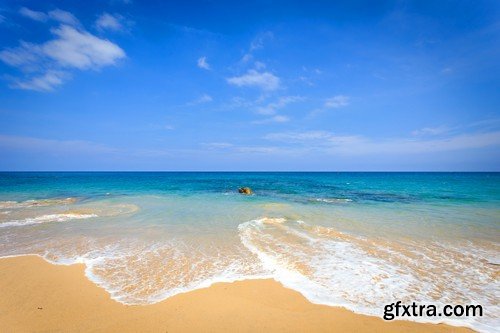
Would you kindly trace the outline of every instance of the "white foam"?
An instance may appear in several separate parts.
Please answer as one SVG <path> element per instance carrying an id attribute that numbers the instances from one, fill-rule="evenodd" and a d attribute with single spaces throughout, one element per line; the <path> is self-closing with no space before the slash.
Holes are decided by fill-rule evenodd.
<path id="1" fill-rule="evenodd" d="M 107 239 L 101 243 L 91 238 L 78 242 L 67 241 L 63 247 L 60 241 L 50 244 L 37 244 L 23 250 L 30 253 L 36 253 L 52 263 L 68 265 L 82 262 L 86 267 L 85 273 L 89 280 L 106 290 L 114 300 L 126 304 L 149 304 L 158 302 L 177 294 L 207 287 L 217 282 L 231 282 L 248 279 L 272 278 L 286 286 L 299 292 L 313 303 L 344 307 L 359 313 L 382 316 L 384 305 L 400 301 L 407 303 L 434 304 L 441 307 L 445 304 L 482 304 L 486 316 L 466 319 L 455 319 L 402 317 L 398 319 L 409 319 L 424 322 L 442 322 L 454 325 L 467 326 L 483 332 L 497 332 L 499 307 L 496 301 L 499 297 L 498 282 L 485 275 L 484 270 L 494 270 L 493 265 L 487 264 L 494 254 L 486 249 L 466 248 L 439 243 L 428 243 L 424 246 L 415 241 L 399 244 L 391 240 L 388 245 L 375 239 L 340 232 L 332 228 L 309 224 L 305 221 L 291 221 L 281 217 L 266 217 L 242 223 L 238 227 L 238 235 L 240 242 L 229 248 L 204 247 L 200 244 L 187 243 L 172 237 L 161 241 L 149 242 L 139 237 L 132 239 Z M 53 214 L 36 217 L 38 223 L 95 217 L 94 214 Z M 443 284 L 447 287 L 439 297 L 432 296 L 437 284 Z M 21 250 L 14 246 L 10 249 L 0 247 L 5 255 L 15 255 Z"/>
<path id="2" fill-rule="evenodd" d="M 382 317 L 383 313 L 383 306 L 399 300 L 407 304 L 414 302 L 422 304 L 434 304 L 441 308 L 446 304 L 481 304 L 487 313 L 484 317 L 466 318 L 405 317 L 399 318 L 423 322 L 440 322 L 461 326 L 467 326 L 481 331 L 490 332 L 498 331 L 499 322 L 495 314 L 500 312 L 495 300 L 498 296 L 498 283 L 487 278 L 482 267 L 462 267 L 459 262 L 446 263 L 452 268 L 440 268 L 450 254 L 451 249 L 435 244 L 444 255 L 438 262 L 420 249 L 414 249 L 419 259 L 412 259 L 404 254 L 378 244 L 376 250 L 379 255 L 367 251 L 367 245 L 372 246 L 369 239 L 340 233 L 332 229 L 330 237 L 323 237 L 318 226 L 310 226 L 302 221 L 274 224 L 266 223 L 267 218 L 241 223 L 239 227 L 241 241 L 251 252 L 255 254 L 274 278 L 285 286 L 300 292 L 312 302 L 322 304 L 345 307 L 355 312 Z M 440 284 L 444 284 L 445 290 L 441 297 L 434 297 L 435 287 Z M 439 271 L 423 277 L 416 270 L 420 264 L 421 269 Z M 414 260 L 414 267 L 406 265 Z"/>
<path id="3" fill-rule="evenodd" d="M 327 203 L 343 203 L 352 202 L 352 199 L 344 198 L 316 198 L 315 201 Z"/>
<path id="4" fill-rule="evenodd" d="M 216 255 L 212 251 L 211 255 L 203 255 L 204 251 L 179 241 L 172 240 L 160 243 L 147 243 L 129 240 L 125 242 L 118 242 L 101 246 L 91 240 L 84 250 L 95 248 L 86 252 L 76 253 L 70 249 L 53 250 L 38 254 L 51 263 L 62 265 L 69 265 L 82 262 L 86 266 L 85 273 L 88 279 L 107 291 L 114 300 L 127 305 L 140 305 L 156 303 L 177 294 L 208 287 L 214 283 L 223 282 L 231 282 L 249 279 L 255 279 L 272 278 L 269 274 L 264 271 L 257 260 L 245 260 L 237 253 Z M 249 253 L 240 253 L 245 257 Z M 241 251 L 246 251 L 242 246 Z"/>
<path id="5" fill-rule="evenodd" d="M 0 224 L 0 228 L 9 227 L 15 227 L 52 222 L 63 222 L 71 220 L 80 219 L 86 219 L 96 217 L 98 216 L 95 214 L 83 214 L 68 213 L 64 214 L 51 214 L 43 215 L 32 218 L 25 218 L 27 219 L 8 221 Z"/>

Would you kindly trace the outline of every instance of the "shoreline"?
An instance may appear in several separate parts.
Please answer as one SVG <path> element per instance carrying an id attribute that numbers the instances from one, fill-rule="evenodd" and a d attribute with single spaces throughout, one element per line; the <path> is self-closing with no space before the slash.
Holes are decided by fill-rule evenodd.
<path id="1" fill-rule="evenodd" d="M 26 255 L 0 258 L 0 289 L 3 295 L 0 299 L 0 331 L 33 332 L 42 331 L 119 332 L 219 332 L 226 331 L 253 332 L 257 331 L 280 332 L 330 332 L 334 331 L 383 332 L 473 332 L 470 328 L 399 320 L 385 321 L 381 318 L 358 314 L 343 308 L 311 303 L 298 292 L 284 287 L 280 283 L 270 279 L 215 283 L 209 287 L 178 294 L 160 302 L 148 305 L 125 305 L 111 299 L 109 294 L 85 277 L 85 264 L 63 265 L 53 265 L 37 255 Z"/>

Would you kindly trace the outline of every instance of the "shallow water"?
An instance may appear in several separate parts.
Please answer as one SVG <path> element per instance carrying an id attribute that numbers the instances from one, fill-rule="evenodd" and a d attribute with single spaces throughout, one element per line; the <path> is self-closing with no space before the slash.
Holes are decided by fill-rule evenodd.
<path id="1" fill-rule="evenodd" d="M 145 304 L 157 302 L 175 294 L 207 286 L 214 282 L 258 278 L 273 278 L 285 285 L 300 292 L 312 302 L 331 305 L 340 305 L 360 313 L 382 315 L 384 305 L 397 301 L 439 304 L 481 304 L 486 312 L 483 317 L 447 320 L 451 324 L 467 325 L 479 330 L 493 332 L 499 327 L 500 201 L 500 174 L 494 173 L 0 173 L 0 256 L 38 254 L 51 262 L 60 264 L 85 263 L 87 277 L 108 291 L 115 300 L 128 304 Z M 244 196 L 236 193 L 239 186 L 252 186 L 256 195 Z M 437 318 L 419 318 L 424 321 L 438 322 Z"/>

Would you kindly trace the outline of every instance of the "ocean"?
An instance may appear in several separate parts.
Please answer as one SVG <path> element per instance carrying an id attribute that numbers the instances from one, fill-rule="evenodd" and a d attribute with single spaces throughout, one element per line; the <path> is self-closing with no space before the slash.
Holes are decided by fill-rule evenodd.
<path id="1" fill-rule="evenodd" d="M 500 326 L 500 173 L 363 173 L 335 172 L 329 173 L 219 172 L 2 172 L 0 176 L 0 257 L 36 254 L 55 264 L 85 263 L 87 277 L 105 290 L 117 301 L 127 304 L 148 304 L 158 302 L 176 294 L 209 286 L 213 283 L 248 279 L 271 278 L 300 293 L 313 303 L 344 307 L 359 313 L 382 316 L 385 305 L 396 302 L 430 304 L 481 304 L 484 310 L 483 317 L 455 318 L 401 318 L 406 319 L 468 326 L 480 331 L 495 332 Z M 238 187 L 250 186 L 255 194 L 247 196 L 238 193 Z"/>

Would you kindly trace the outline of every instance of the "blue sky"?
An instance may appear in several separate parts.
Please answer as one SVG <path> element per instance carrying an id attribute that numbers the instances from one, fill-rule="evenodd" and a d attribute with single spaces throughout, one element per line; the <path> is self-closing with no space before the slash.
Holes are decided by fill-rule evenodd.
<path id="1" fill-rule="evenodd" d="M 110 0 L 106 1 L 0 1 L 0 170 L 313 170 L 394 171 L 500 170 L 500 1 L 263 1 L 235 2 L 213 1 L 183 2 Z"/>

